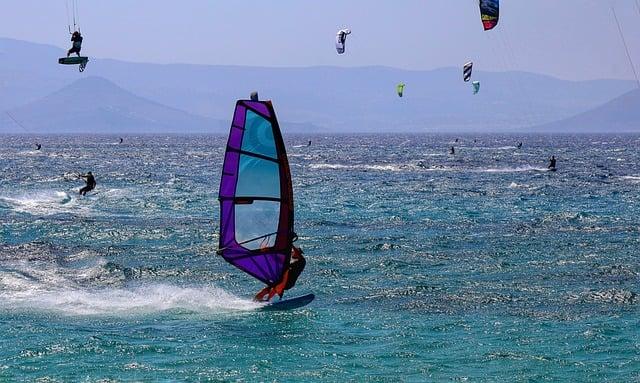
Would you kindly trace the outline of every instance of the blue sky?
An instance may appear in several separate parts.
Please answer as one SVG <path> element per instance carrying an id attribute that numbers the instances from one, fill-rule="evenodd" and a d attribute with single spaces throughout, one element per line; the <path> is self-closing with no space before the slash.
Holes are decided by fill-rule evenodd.
<path id="1" fill-rule="evenodd" d="M 635 0 L 502 0 L 501 21 L 496 31 L 482 32 L 476 0 L 314 0 L 172 0 L 77 0 L 81 26 L 85 39 L 83 52 L 91 56 L 142 62 L 282 66 L 338 65 L 343 66 L 383 65 L 408 69 L 431 69 L 449 66 L 459 66 L 470 58 L 484 70 L 521 70 L 543 73 L 566 79 L 634 78 L 609 6 L 615 7 L 636 66 L 640 71 L 640 11 Z M 3 1 L 0 7 L 0 36 L 51 44 L 62 47 L 68 47 L 66 0 Z M 346 26 L 352 29 L 346 55 L 338 56 L 333 47 L 336 29 Z"/>

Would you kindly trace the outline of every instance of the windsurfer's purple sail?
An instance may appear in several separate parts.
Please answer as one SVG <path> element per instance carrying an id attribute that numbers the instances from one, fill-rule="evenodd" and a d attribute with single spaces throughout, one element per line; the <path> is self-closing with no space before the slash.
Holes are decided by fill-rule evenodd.
<path id="1" fill-rule="evenodd" d="M 225 260 L 241 270 L 270 286 L 274 286 L 280 282 L 290 261 L 292 247 L 294 218 L 293 197 L 290 172 L 284 144 L 271 101 L 255 101 L 241 100 L 237 102 L 227 145 L 219 191 L 220 211 L 220 235 L 218 252 Z"/>

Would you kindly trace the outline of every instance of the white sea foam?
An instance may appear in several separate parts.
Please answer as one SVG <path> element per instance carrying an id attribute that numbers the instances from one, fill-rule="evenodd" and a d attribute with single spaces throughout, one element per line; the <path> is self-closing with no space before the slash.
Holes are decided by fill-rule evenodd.
<path id="1" fill-rule="evenodd" d="M 495 173 L 504 173 L 525 172 L 533 171 L 542 172 L 546 172 L 550 169 L 531 166 L 522 166 L 520 167 L 515 167 L 495 168 L 481 169 L 480 172 Z"/>
<path id="2" fill-rule="evenodd" d="M 487 151 L 494 150 L 517 150 L 516 146 L 508 146 L 494 147 L 480 146 L 470 147 L 460 146 L 460 148 L 475 150 L 489 150 Z"/>
<path id="3" fill-rule="evenodd" d="M 22 310 L 49 311 L 64 315 L 76 316 L 97 315 L 116 315 L 121 316 L 140 315 L 175 310 L 183 310 L 199 313 L 211 313 L 255 310 L 262 305 L 249 299 L 243 299 L 228 293 L 221 288 L 211 287 L 184 287 L 167 284 L 151 284 L 127 288 L 65 289 L 53 289 L 49 291 L 42 291 L 38 289 L 27 291 L 23 290 L 21 294 L 12 294 L 5 289 L 1 295 L 0 309 L 9 310 Z"/>
<path id="4" fill-rule="evenodd" d="M 131 195 L 131 191 L 130 189 L 120 188 L 112 188 L 101 191 L 101 193 L 103 197 L 112 198 L 119 198 L 117 199 Z"/>
<path id="5" fill-rule="evenodd" d="M 630 181 L 635 182 L 640 182 L 640 176 L 622 176 L 621 179 Z"/>
<path id="6" fill-rule="evenodd" d="M 66 213 L 82 211 L 86 210 L 86 207 L 81 207 L 77 206 L 77 198 L 73 197 L 68 193 L 64 191 L 49 190 L 41 191 L 11 196 L 0 196 L 0 203 L 15 211 L 35 215 L 49 215 L 61 213 Z"/>
<path id="7" fill-rule="evenodd" d="M 23 156 L 35 156 L 42 155 L 42 152 L 40 151 L 34 150 L 31 150 L 27 151 L 22 151 L 18 153 L 18 155 Z"/>
<path id="8" fill-rule="evenodd" d="M 41 311 L 73 316 L 102 315 L 130 316 L 177 310 L 198 313 L 218 313 L 255 310 L 262 305 L 249 299 L 242 299 L 214 286 L 180 286 L 163 283 L 140 283 L 133 286 L 127 286 L 123 270 L 91 252 L 84 251 L 53 262 L 45 255 L 40 255 L 42 259 L 38 260 L 15 259 L 3 261 L 0 267 L 0 311 Z"/>
<path id="9" fill-rule="evenodd" d="M 455 168 L 447 167 L 440 165 L 427 166 L 423 161 L 419 161 L 416 163 L 386 164 L 360 164 L 348 165 L 340 164 L 318 163 L 309 165 L 309 168 L 314 169 L 345 170 L 368 171 L 391 172 L 425 171 L 452 171 L 456 170 Z"/>
<path id="10" fill-rule="evenodd" d="M 205 158 L 214 154 L 213 152 L 203 151 L 187 151 L 186 154 L 187 156 L 194 157 Z"/>
<path id="11" fill-rule="evenodd" d="M 329 164 L 325 163 L 323 164 L 311 164 L 309 167 L 312 169 L 332 169 L 336 170 L 341 169 L 347 169 L 365 171 L 371 170 L 372 171 L 387 171 L 396 172 L 409 170 L 413 168 L 413 165 L 391 164 L 381 164 L 377 165 L 361 164 L 352 165 L 334 164 Z"/>
<path id="12" fill-rule="evenodd" d="M 58 182 L 62 181 L 66 181 L 70 180 L 70 177 L 69 176 L 65 174 L 66 175 L 52 176 L 54 177 L 43 178 L 37 182 L 43 183 Z"/>

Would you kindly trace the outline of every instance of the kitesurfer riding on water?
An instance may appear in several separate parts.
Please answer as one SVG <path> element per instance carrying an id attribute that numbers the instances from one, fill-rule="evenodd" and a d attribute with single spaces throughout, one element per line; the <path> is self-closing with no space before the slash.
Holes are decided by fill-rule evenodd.
<path id="1" fill-rule="evenodd" d="M 556 170 L 556 161 L 555 156 L 552 156 L 550 160 L 550 162 L 548 166 L 548 169 L 553 170 L 551 171 Z"/>
<path id="2" fill-rule="evenodd" d="M 254 300 L 259 301 L 270 301 L 277 293 L 281 298 L 284 291 L 293 288 L 298 278 L 304 269 L 306 264 L 306 260 L 303 256 L 303 251 L 299 248 L 293 245 L 292 246 L 290 263 L 284 272 L 281 280 L 274 286 L 267 286 L 256 294 Z"/>
<path id="3" fill-rule="evenodd" d="M 71 41 L 73 42 L 72 48 L 68 50 L 67 57 L 69 57 L 71 53 L 76 53 L 79 58 L 80 56 L 81 47 L 83 39 L 83 38 L 80 32 L 78 31 L 74 31 L 71 37 Z"/>
<path id="4" fill-rule="evenodd" d="M 80 189 L 79 193 L 84 196 L 88 192 L 94 189 L 96 185 L 96 182 L 94 176 L 93 176 L 91 171 L 90 171 L 86 173 L 88 174 L 83 175 L 79 175 L 78 174 L 79 178 L 84 178 L 86 183 L 86 186 Z"/>

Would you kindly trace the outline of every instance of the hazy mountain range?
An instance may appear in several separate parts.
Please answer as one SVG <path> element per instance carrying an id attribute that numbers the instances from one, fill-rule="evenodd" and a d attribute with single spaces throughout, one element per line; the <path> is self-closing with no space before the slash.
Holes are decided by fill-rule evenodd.
<path id="1" fill-rule="evenodd" d="M 576 130 L 587 133 L 614 132 L 640 132 L 640 89 L 636 89 L 619 97 L 603 105 L 563 120 L 543 125 L 535 128 L 534 131 L 556 132 L 560 132 L 564 131 L 566 127 L 572 127 Z"/>
<path id="2" fill-rule="evenodd" d="M 175 64 L 169 65 L 135 63 L 92 58 L 90 40 L 85 41 L 84 51 L 90 58 L 86 71 L 78 74 L 77 67 L 57 65 L 57 58 L 65 53 L 64 48 L 0 38 L 0 111 L 8 111 L 31 132 L 70 133 L 88 132 L 115 133 L 226 132 L 236 98 L 246 98 L 253 89 L 259 91 L 262 98 L 272 99 L 284 130 L 300 132 L 460 132 L 550 130 L 556 121 L 561 121 L 562 131 L 640 131 L 638 113 L 619 113 L 627 108 L 638 110 L 638 92 L 622 96 L 634 88 L 634 82 L 617 80 L 567 81 L 541 75 L 521 72 L 494 73 L 475 67 L 473 79 L 481 82 L 480 94 L 473 96 L 470 84 L 462 82 L 461 68 L 448 68 L 430 71 L 410 71 L 384 67 L 339 68 L 335 67 L 275 68 Z M 0 119 L 0 132 L 21 133 L 20 129 L 4 113 Z M 403 99 L 396 96 L 395 87 L 400 81 L 406 84 Z M 584 120 L 597 121 L 597 126 L 586 127 Z"/>
<path id="3" fill-rule="evenodd" d="M 210 132 L 221 133 L 226 130 L 226 122 L 195 115 L 136 96 L 101 77 L 87 77 L 76 81 L 51 94 L 20 107 L 11 110 L 10 114 L 25 127 L 41 132 L 70 133 L 81 133 L 89 131 L 93 133 L 126 133 L 137 134 L 149 132 L 164 133 L 177 133 L 181 131 L 200 133 Z"/>

